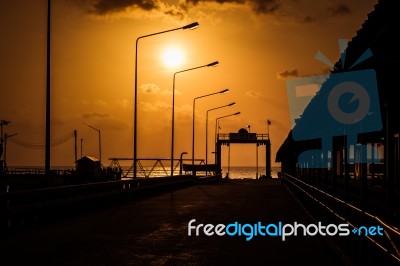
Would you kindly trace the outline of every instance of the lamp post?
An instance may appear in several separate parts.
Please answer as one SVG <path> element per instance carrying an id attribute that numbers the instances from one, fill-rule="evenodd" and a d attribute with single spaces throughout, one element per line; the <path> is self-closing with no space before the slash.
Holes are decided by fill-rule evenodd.
<path id="1" fill-rule="evenodd" d="M 237 113 L 234 113 L 227 115 L 216 118 L 215 131 L 215 144 L 217 140 L 217 136 L 219 132 L 216 131 L 219 130 L 219 120 L 223 118 L 225 118 L 231 116 L 238 115 L 241 113 L 239 112 L 235 112 Z"/>
<path id="2" fill-rule="evenodd" d="M 172 100 L 172 124 L 171 143 L 171 176 L 173 176 L 174 169 L 173 165 L 174 155 L 174 108 L 175 88 L 175 80 L 176 74 L 193 70 L 205 67 L 214 67 L 220 64 L 219 63 L 218 61 L 214 61 L 214 62 L 204 65 L 187 69 L 179 71 L 174 73 L 173 78 Z"/>
<path id="3" fill-rule="evenodd" d="M 216 146 L 217 140 L 217 136 L 219 132 L 219 120 L 223 118 L 225 118 L 231 116 L 239 115 L 240 113 L 241 112 L 238 112 L 234 113 L 227 115 L 216 118 L 215 129 L 215 140 L 214 142 Z M 214 151 L 215 156 L 215 160 L 214 160 L 216 164 L 217 159 L 216 161 L 217 152 L 217 148 L 215 145 L 215 153 Z"/>
<path id="4" fill-rule="evenodd" d="M 82 159 L 83 144 L 83 138 L 81 138 L 80 141 L 80 153 Z"/>
<path id="5" fill-rule="evenodd" d="M 183 155 L 187 154 L 187 152 L 182 152 L 180 156 L 180 170 L 179 174 L 182 175 L 182 169 L 183 159 Z"/>
<path id="6" fill-rule="evenodd" d="M 133 147 L 134 145 L 133 159 L 134 163 L 133 168 L 133 177 L 136 178 L 137 170 L 137 140 L 138 142 L 137 133 L 137 67 L 138 47 L 138 43 L 140 39 L 152 36 L 169 32 L 184 29 L 182 30 L 189 29 L 194 29 L 198 27 L 199 23 L 198 22 L 194 22 L 185 26 L 168 30 L 163 31 L 150 34 L 141 36 L 136 39 L 135 58 L 135 71 L 134 92 L 134 129 L 133 136 L 134 134 Z"/>
<path id="7" fill-rule="evenodd" d="M 208 114 L 210 111 L 226 107 L 231 106 L 235 104 L 235 102 L 233 102 L 226 105 L 221 106 L 209 109 L 206 113 L 206 174 L 207 176 L 208 158 Z"/>
<path id="8" fill-rule="evenodd" d="M 84 124 L 93 129 L 97 131 L 98 133 L 99 150 L 99 159 L 101 163 L 101 158 L 102 160 L 101 155 L 101 133 L 100 129 L 95 128 L 92 126 L 85 123 Z"/>
<path id="9" fill-rule="evenodd" d="M 7 157 L 7 139 L 12 137 L 18 135 L 18 133 L 16 133 L 9 135 L 6 132 L 4 135 L 4 161 L 6 165 Z"/>
<path id="10" fill-rule="evenodd" d="M 194 148 L 195 130 L 195 101 L 198 99 L 209 96 L 219 94 L 224 93 L 229 91 L 229 89 L 225 89 L 218 92 L 216 92 L 200 96 L 194 98 L 193 102 L 193 106 L 192 123 L 192 161 L 193 173 L 192 171 L 193 176 L 195 175 L 194 162 L 195 155 L 194 154 Z"/>

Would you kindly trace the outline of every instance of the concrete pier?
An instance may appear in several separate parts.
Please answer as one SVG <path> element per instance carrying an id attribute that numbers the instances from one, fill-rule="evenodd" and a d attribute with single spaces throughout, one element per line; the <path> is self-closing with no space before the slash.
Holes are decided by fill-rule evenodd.
<path id="1" fill-rule="evenodd" d="M 203 234 L 188 236 L 188 221 L 196 219 L 195 225 L 201 223 L 205 224 L 254 223 L 297 223 L 309 224 L 315 222 L 279 179 L 267 179 L 265 180 L 224 180 L 217 183 L 197 185 L 140 198 L 84 214 L 68 217 L 61 221 L 55 222 L 1 238 L 0 243 L 1 265 L 178 265 L 344 265 L 339 255 L 328 241 L 319 236 L 306 236 L 288 237 L 284 242 L 280 237 L 256 236 L 247 242 L 245 236 L 207 236 Z"/>

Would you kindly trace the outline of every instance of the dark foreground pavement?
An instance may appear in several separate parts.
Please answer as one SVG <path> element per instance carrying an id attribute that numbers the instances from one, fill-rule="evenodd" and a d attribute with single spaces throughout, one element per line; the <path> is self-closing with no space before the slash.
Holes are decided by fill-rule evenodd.
<path id="1" fill-rule="evenodd" d="M 237 180 L 223 181 L 219 183 L 194 186 L 132 201 L 82 215 L 73 217 L 48 225 L 36 228 L 0 239 L 0 265 L 175 265 L 343 265 L 336 254 L 323 238 L 307 236 L 288 237 L 287 241 L 282 241 L 280 237 L 257 236 L 248 242 L 244 236 L 188 236 L 188 222 L 196 218 L 196 223 L 227 224 L 238 221 L 243 224 L 260 222 L 264 224 L 281 222 L 290 224 L 296 222 L 307 224 L 314 223 L 307 213 L 277 178 L 271 180 Z"/>

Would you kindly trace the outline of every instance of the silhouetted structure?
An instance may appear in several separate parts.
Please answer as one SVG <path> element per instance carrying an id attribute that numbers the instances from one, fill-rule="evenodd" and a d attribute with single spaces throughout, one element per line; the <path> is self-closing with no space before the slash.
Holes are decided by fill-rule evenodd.
<path id="1" fill-rule="evenodd" d="M 221 134 L 217 134 L 216 149 L 216 155 L 215 153 L 216 158 L 215 163 L 216 161 L 216 167 L 218 171 L 217 174 L 221 175 L 222 164 L 221 162 L 222 148 L 221 150 L 222 145 L 230 146 L 232 144 L 255 144 L 257 148 L 257 159 L 256 157 L 257 169 L 258 167 L 258 146 L 265 145 L 266 159 L 265 163 L 266 169 L 265 177 L 271 178 L 271 145 L 270 141 L 269 134 L 264 134 L 250 133 L 244 128 L 238 129 L 238 133 Z M 257 179 L 258 177 L 258 171 L 257 173 Z"/>
<path id="2" fill-rule="evenodd" d="M 385 192 L 381 199 L 393 205 L 395 198 L 395 194 L 399 192 L 400 174 L 399 140 L 400 128 L 400 113 L 398 98 L 394 97 L 394 84 L 397 84 L 397 71 L 400 58 L 398 51 L 400 44 L 396 36 L 399 28 L 398 12 L 400 5 L 398 1 L 381 0 L 375 6 L 375 10 L 368 14 L 368 19 L 363 23 L 363 27 L 358 31 L 356 36 L 349 42 L 344 65 L 345 70 L 341 70 L 341 59 L 335 65 L 336 69 L 332 70 L 331 73 L 345 72 L 369 47 L 374 55 L 351 69 L 351 71 L 370 69 L 375 69 L 377 78 L 381 118 L 383 126 L 381 131 L 358 134 L 357 144 L 367 144 L 383 151 L 383 159 L 380 164 L 372 163 L 363 163 L 359 165 L 345 163 L 347 154 L 346 135 L 334 137 L 332 151 L 332 164 L 330 168 L 318 169 L 320 176 L 329 176 L 334 182 L 338 179 L 358 178 L 366 182 L 376 181 Z M 293 175 L 301 176 L 310 174 L 311 170 L 304 167 L 298 167 L 298 155 L 304 151 L 312 149 L 321 149 L 321 139 L 313 139 L 302 141 L 294 141 L 292 129 L 278 151 L 276 157 L 276 162 L 282 162 L 282 172 Z M 322 107 L 313 103 L 321 100 L 318 93 L 306 108 L 301 119 L 307 119 L 306 115 L 314 114 L 318 109 L 308 109 Z M 320 128 L 328 126 L 321 123 Z M 361 172 L 355 172 L 358 168 Z"/>
<path id="3" fill-rule="evenodd" d="M 102 174 L 102 168 L 100 160 L 94 157 L 89 156 L 85 156 L 77 160 L 77 172 L 78 176 L 83 177 L 89 178 L 89 177 L 93 178 L 94 177 L 100 177 Z"/>
<path id="4" fill-rule="evenodd" d="M 276 156 L 276 162 L 281 162 L 282 177 L 286 177 L 302 187 L 307 185 L 322 190 L 332 196 L 341 200 L 346 204 L 351 204 L 358 207 L 363 212 L 371 213 L 394 225 L 400 225 L 400 200 L 399 196 L 400 184 L 400 122 L 400 107 L 396 93 L 398 65 L 400 58 L 398 51 L 400 44 L 398 37 L 400 22 L 399 15 L 400 1 L 380 0 L 375 6 L 374 10 L 368 14 L 368 18 L 357 32 L 356 36 L 349 42 L 344 56 L 337 61 L 335 66 L 317 94 L 306 107 L 301 117 L 296 123 L 279 149 Z M 324 139 L 315 137 L 307 140 L 295 140 L 295 132 L 307 122 L 310 126 L 309 131 L 338 130 L 332 128 L 329 122 L 317 120 L 317 115 L 326 105 L 327 90 L 334 90 L 328 84 L 332 83 L 335 74 L 347 74 L 366 70 L 374 70 L 376 74 L 380 110 L 380 118 L 382 122 L 381 130 L 370 132 L 361 132 L 355 136 L 356 143 L 349 147 L 349 139 L 345 131 L 341 134 L 332 134 L 330 149 L 325 153 L 321 152 L 317 160 L 322 161 L 321 156 L 331 162 L 318 168 L 313 162 L 303 163 L 299 159 L 303 153 L 312 150 L 322 150 Z M 373 55 L 365 60 L 360 60 L 369 48 Z M 344 217 L 351 218 L 351 212 L 345 208 Z M 361 158 L 366 160 L 356 160 L 356 150 Z M 357 104 L 361 105 L 363 100 L 360 96 Z M 370 147 L 358 151 L 356 147 Z M 367 220 L 363 218 L 357 222 Z M 382 153 L 378 157 L 377 152 Z"/>

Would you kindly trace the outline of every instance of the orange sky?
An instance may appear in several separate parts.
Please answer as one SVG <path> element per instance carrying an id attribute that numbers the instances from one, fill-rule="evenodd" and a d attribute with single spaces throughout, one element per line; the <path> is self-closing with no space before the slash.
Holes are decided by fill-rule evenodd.
<path id="1" fill-rule="evenodd" d="M 139 43 L 138 70 L 138 135 L 138 157 L 169 158 L 171 150 L 171 116 L 173 73 L 217 61 L 221 64 L 214 68 L 204 68 L 177 74 L 175 85 L 175 157 L 186 151 L 191 159 L 192 102 L 195 97 L 229 88 L 229 93 L 207 97 L 196 101 L 196 158 L 205 158 L 205 119 L 207 110 L 233 102 L 237 105 L 209 112 L 209 159 L 212 163 L 215 118 L 240 111 L 241 115 L 220 119 L 221 133 L 236 132 L 246 125 L 251 125 L 251 132 L 267 133 L 267 119 L 271 120 L 270 132 L 273 162 L 277 150 L 291 129 L 285 83 L 288 78 L 326 73 L 328 67 L 314 58 L 319 50 L 335 63 L 339 56 L 338 39 L 351 39 L 373 9 L 376 0 L 337 1 L 301 0 L 230 0 L 225 1 L 201 0 L 172 1 L 162 0 L 147 1 L 141 0 L 122 1 L 100 0 L 52 0 L 51 61 L 51 137 L 57 139 L 76 129 L 78 134 L 78 158 L 80 154 L 80 139 L 83 138 L 83 154 L 98 157 L 98 133 L 84 124 L 89 124 L 101 130 L 103 164 L 108 166 L 110 157 L 133 157 L 133 102 L 135 43 L 137 37 L 178 27 L 197 21 L 201 26 L 194 30 L 181 30 L 141 39 Z M 0 119 L 12 122 L 3 128 L 7 134 L 18 133 L 12 138 L 28 143 L 45 144 L 46 38 L 47 0 L 0 1 L 0 30 L 2 37 L 0 44 Z M 7 146 L 7 162 L 9 166 L 44 165 L 44 149 L 25 148 L 8 141 Z M 74 141 L 70 141 L 51 149 L 51 166 L 74 165 Z M 255 165 L 255 147 L 251 145 L 231 146 L 231 165 Z M 163 60 L 163 53 L 167 47 L 174 47 L 183 54 L 183 61 L 178 67 L 168 67 Z M 264 165 L 264 149 L 260 147 L 260 165 Z M 223 164 L 226 164 L 226 150 L 224 150 Z"/>

